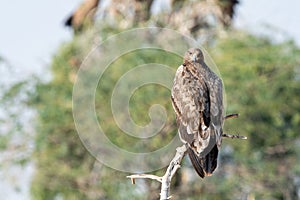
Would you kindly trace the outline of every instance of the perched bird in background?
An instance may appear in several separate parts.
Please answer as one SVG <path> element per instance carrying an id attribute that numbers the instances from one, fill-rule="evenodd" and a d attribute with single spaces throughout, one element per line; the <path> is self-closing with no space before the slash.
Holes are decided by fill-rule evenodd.
<path id="1" fill-rule="evenodd" d="M 135 12 L 134 23 L 143 22 L 149 20 L 151 13 L 151 7 L 154 0 L 135 0 Z"/>
<path id="2" fill-rule="evenodd" d="M 89 26 L 89 25 L 93 24 L 95 14 L 97 10 L 98 5 L 100 1 L 98 0 L 85 0 L 73 13 L 65 22 L 65 26 L 68 26 L 73 28 L 75 33 L 77 33 L 83 30 L 85 26 Z"/>
<path id="3" fill-rule="evenodd" d="M 172 104 L 175 111 L 178 130 L 181 141 L 187 145 L 187 151 L 192 164 L 199 176 L 203 178 L 211 175 L 217 166 L 217 162 L 218 152 L 221 146 L 223 130 L 222 129 L 224 120 L 223 101 L 223 90 L 222 81 L 205 63 L 202 51 L 198 48 L 191 48 L 185 53 L 183 63 L 177 70 L 174 80 L 174 84 L 172 90 Z"/>
<path id="4" fill-rule="evenodd" d="M 227 26 L 231 25 L 233 17 L 234 17 L 235 13 L 235 6 L 239 4 L 239 0 L 217 0 L 217 3 L 220 7 L 222 11 L 223 17 L 222 22 L 223 20 L 223 24 Z"/>

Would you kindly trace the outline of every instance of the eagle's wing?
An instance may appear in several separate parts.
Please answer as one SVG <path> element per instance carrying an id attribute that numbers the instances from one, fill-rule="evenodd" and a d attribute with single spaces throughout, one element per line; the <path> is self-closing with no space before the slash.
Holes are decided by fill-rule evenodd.
<path id="1" fill-rule="evenodd" d="M 223 132 L 222 129 L 224 121 L 224 117 L 223 98 L 223 87 L 222 80 L 213 72 L 206 66 L 205 68 L 207 69 L 207 73 L 205 73 L 207 82 L 209 88 L 210 94 L 210 100 L 211 104 L 210 105 L 210 116 L 211 122 L 210 126 L 211 132 L 215 137 L 218 148 L 221 146 L 221 141 Z"/>
<path id="2" fill-rule="evenodd" d="M 198 77 L 195 77 L 186 67 L 180 66 L 177 71 L 175 76 L 174 83 L 172 90 L 172 101 L 174 109 L 176 113 L 177 118 L 177 122 L 179 129 L 179 133 L 182 141 L 196 147 L 198 153 L 201 153 L 201 148 L 205 148 L 206 140 L 209 140 L 209 135 L 207 131 L 210 123 L 210 100 L 209 89 L 205 81 Z"/>

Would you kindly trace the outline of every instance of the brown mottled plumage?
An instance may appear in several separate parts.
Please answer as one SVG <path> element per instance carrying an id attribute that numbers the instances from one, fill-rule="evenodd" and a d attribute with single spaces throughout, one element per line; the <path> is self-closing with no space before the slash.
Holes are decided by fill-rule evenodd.
<path id="1" fill-rule="evenodd" d="M 205 64 L 203 54 L 201 50 L 197 48 L 191 48 L 185 53 L 184 62 L 178 69 L 175 76 L 172 91 L 172 104 L 176 114 L 179 135 L 182 142 L 186 143 L 188 146 L 188 151 L 187 151 L 194 168 L 200 177 L 210 176 L 217 166 L 217 160 L 218 152 L 220 148 L 222 139 L 222 130 L 224 118 L 223 113 L 223 105 L 222 82 L 220 78 Z"/>

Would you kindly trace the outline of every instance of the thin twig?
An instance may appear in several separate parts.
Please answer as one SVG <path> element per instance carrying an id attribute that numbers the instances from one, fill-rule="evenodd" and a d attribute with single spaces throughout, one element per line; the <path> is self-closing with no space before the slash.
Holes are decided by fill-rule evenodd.
<path id="1" fill-rule="evenodd" d="M 162 182 L 162 177 L 156 176 L 157 175 L 147 174 L 134 174 L 136 175 L 131 175 L 126 177 L 129 178 L 132 180 L 132 184 L 135 184 L 135 179 L 151 179 L 156 180 L 160 182 Z"/>
<path id="2" fill-rule="evenodd" d="M 230 114 L 226 116 L 225 115 L 225 120 L 233 118 L 236 118 L 240 115 L 236 113 L 237 114 Z"/>
<path id="3" fill-rule="evenodd" d="M 247 139 L 247 137 L 245 136 L 235 135 L 227 134 L 223 134 L 222 137 L 224 137 L 234 139 Z"/>

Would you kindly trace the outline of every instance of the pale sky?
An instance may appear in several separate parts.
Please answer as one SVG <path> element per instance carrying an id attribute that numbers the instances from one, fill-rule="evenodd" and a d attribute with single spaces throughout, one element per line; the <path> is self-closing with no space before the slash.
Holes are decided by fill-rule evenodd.
<path id="1" fill-rule="evenodd" d="M 79 5 L 82 0 L 66 0 L 62 1 L 58 0 L 29 0 L 25 1 L 13 0 L 6 1 L 0 0 L 0 55 L 7 59 L 13 66 L 17 68 L 19 73 L 23 75 L 29 74 L 33 72 L 41 72 L 44 68 L 48 66 L 52 56 L 62 42 L 70 40 L 72 35 L 71 31 L 63 26 L 63 22 L 71 12 Z M 250 29 L 255 33 L 259 24 L 266 23 L 272 25 L 296 40 L 300 45 L 300 11 L 299 13 L 300 4 L 300 0 L 241 0 L 242 2 L 238 9 L 238 13 L 236 22 L 237 26 Z"/>
<path id="2" fill-rule="evenodd" d="M 242 2 L 238 9 L 238 14 L 235 23 L 238 27 L 242 27 L 244 29 L 251 29 L 251 32 L 260 32 L 257 30 L 262 30 L 258 26 L 263 24 L 267 24 L 273 26 L 277 31 L 281 32 L 281 36 L 273 30 L 266 31 L 268 36 L 269 35 L 279 39 L 286 36 L 292 38 L 297 42 L 298 46 L 300 46 L 300 14 L 299 10 L 300 6 L 300 0 L 288 0 L 284 1 L 280 0 L 239 0 Z"/>
<path id="3" fill-rule="evenodd" d="M 10 79 L 18 79 L 34 73 L 40 75 L 42 75 L 45 68 L 49 67 L 49 62 L 62 42 L 70 40 L 72 36 L 72 32 L 63 26 L 63 22 L 82 0 L 29 0 L 25 1 L 15 0 L 0 0 L 0 55 L 9 61 L 14 68 L 15 73 L 10 77 L 5 77 L 6 74 L 2 74 L 0 82 Z M 300 0 L 242 0 L 241 5 L 239 7 L 235 25 L 240 28 L 246 29 L 257 34 L 264 30 L 269 35 L 274 37 L 276 41 L 281 40 L 287 37 L 295 39 L 300 46 Z M 12 181 L 5 171 L 0 171 L 0 200 L 5 194 L 5 199 L 11 200 L 18 199 L 29 199 L 29 178 L 33 169 L 29 167 L 17 170 L 12 169 L 10 173 L 18 173 L 25 178 L 17 179 Z M 263 24 L 268 24 L 279 30 L 279 35 L 274 29 L 267 31 L 260 27 Z M 16 182 L 19 187 L 21 193 L 15 193 L 11 183 Z M 0 69 L 0 73 L 4 73 L 6 70 Z"/>

